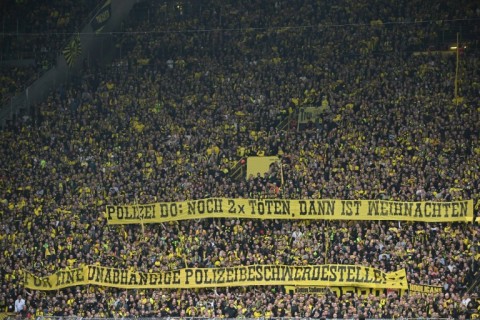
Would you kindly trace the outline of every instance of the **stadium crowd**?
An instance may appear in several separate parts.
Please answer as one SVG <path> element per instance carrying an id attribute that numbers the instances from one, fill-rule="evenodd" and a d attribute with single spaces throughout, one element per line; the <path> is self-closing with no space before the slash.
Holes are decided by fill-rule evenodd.
<path id="1" fill-rule="evenodd" d="M 30 117 L 1 132 L 0 245 L 0 309 L 30 318 L 43 315 L 95 317 L 211 317 L 378 318 L 471 318 L 479 315 L 478 288 L 469 288 L 478 276 L 480 256 L 480 225 L 473 223 L 437 223 L 378 221 L 301 221 L 206 219 L 150 225 L 108 226 L 104 217 L 105 205 L 178 201 L 211 197 L 309 199 L 381 199 L 411 201 L 431 200 L 442 201 L 473 199 L 478 217 L 480 200 L 479 61 L 478 50 L 466 50 L 461 54 L 459 98 L 453 100 L 456 55 L 427 51 L 433 46 L 440 50 L 442 30 L 456 28 L 455 19 L 478 19 L 479 11 L 473 4 L 448 1 L 435 12 L 428 1 L 408 1 L 402 5 L 376 6 L 360 1 L 345 1 L 335 7 L 332 1 L 232 1 L 186 2 L 173 5 L 147 1 L 138 5 L 148 16 L 133 14 L 125 29 L 138 32 L 118 35 L 124 54 L 107 67 L 88 71 L 71 84 L 52 94 Z M 173 290 L 169 289 L 127 290 L 94 286 L 74 287 L 51 292 L 26 290 L 22 282 L 24 269 L 42 277 L 61 269 L 97 264 L 146 272 L 173 270 L 186 267 L 220 267 L 261 264 L 311 265 L 332 263 L 370 266 L 388 272 L 406 268 L 409 283 L 444 287 L 442 293 L 388 292 L 380 294 L 317 294 L 291 293 L 282 286 Z M 278 155 L 282 161 L 264 175 L 233 179 L 231 170 L 249 155 Z M 296 114 L 301 106 L 319 106 L 325 110 L 321 122 L 297 127 Z"/>

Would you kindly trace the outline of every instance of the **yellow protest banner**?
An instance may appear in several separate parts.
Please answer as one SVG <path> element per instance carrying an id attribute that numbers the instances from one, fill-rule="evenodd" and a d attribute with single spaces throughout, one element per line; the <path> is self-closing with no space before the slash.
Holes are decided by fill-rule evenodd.
<path id="1" fill-rule="evenodd" d="M 438 293 L 443 293 L 443 287 L 441 286 L 421 285 L 419 284 L 409 284 L 409 291 L 412 292 L 418 292 L 423 294 Z"/>
<path id="2" fill-rule="evenodd" d="M 176 202 L 168 202 L 147 204 L 106 206 L 106 216 L 108 224 L 128 224 L 157 223 L 204 218 L 233 218 L 266 219 L 356 220 L 386 220 L 436 222 L 473 222 L 473 200 L 446 202 L 409 202 L 374 200 L 330 200 L 326 199 L 308 200 L 266 199 L 261 200 L 257 199 L 208 198 L 204 199 Z"/>
<path id="3" fill-rule="evenodd" d="M 319 296 L 323 296 L 332 292 L 329 287 L 306 286 L 305 286 L 293 286 L 289 287 L 286 287 L 286 291 L 289 292 L 288 288 L 289 289 L 292 290 L 291 288 L 293 288 L 293 292 L 295 293 L 314 294 L 318 295 Z"/>
<path id="4" fill-rule="evenodd" d="M 298 114 L 298 118 L 297 120 L 299 124 L 315 123 L 321 120 L 321 119 L 324 115 L 328 106 L 322 106 L 318 107 L 300 107 L 299 110 Z"/>
<path id="5" fill-rule="evenodd" d="M 400 296 L 402 292 L 407 290 L 401 289 L 396 289 L 374 288 L 359 287 L 341 286 L 331 286 L 327 287 L 311 286 L 284 286 L 285 292 L 290 294 L 299 293 L 314 295 L 319 296 L 324 296 L 328 294 L 332 294 L 338 297 L 345 295 L 362 295 L 364 296 L 372 294 L 377 297 L 383 294 L 387 294 L 388 292 L 393 290 L 397 292 Z"/>
<path id="6" fill-rule="evenodd" d="M 259 174 L 263 177 L 265 173 L 267 173 L 270 169 L 271 164 L 279 161 L 279 157 L 275 156 L 249 156 L 251 157 L 247 157 L 247 171 L 246 178 L 250 177 L 251 176 L 256 177 L 258 173 Z"/>
<path id="7" fill-rule="evenodd" d="M 38 277 L 27 271 L 25 271 L 24 279 L 25 283 L 25 287 L 38 290 L 55 290 L 73 286 L 89 284 L 87 283 L 85 275 L 86 267 L 80 268 L 59 270 L 53 274 L 49 276 L 42 277 Z"/>
<path id="8" fill-rule="evenodd" d="M 369 288 L 391 288 L 404 289 L 408 288 L 405 269 L 394 272 L 387 273 L 374 268 L 356 265 L 327 265 L 290 266 L 280 265 L 259 265 L 218 268 L 188 268 L 162 272 L 141 273 L 130 270 L 91 265 L 79 269 L 67 270 L 61 270 L 49 276 L 43 277 L 37 277 L 29 272 L 25 272 L 24 284 L 26 288 L 37 290 L 55 290 L 67 287 L 81 285 L 96 285 L 119 288 L 170 288 L 174 289 L 183 288 L 199 288 L 245 286 L 272 285 L 319 286 L 351 286 Z"/>

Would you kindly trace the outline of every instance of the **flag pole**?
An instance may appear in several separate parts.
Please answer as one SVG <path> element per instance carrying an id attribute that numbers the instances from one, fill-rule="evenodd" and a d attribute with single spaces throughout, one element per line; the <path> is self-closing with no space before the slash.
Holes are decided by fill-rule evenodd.
<path id="1" fill-rule="evenodd" d="M 281 187 L 283 190 L 284 185 L 284 181 L 283 168 L 283 164 L 281 159 L 279 162 L 280 166 L 281 182 Z"/>
<path id="2" fill-rule="evenodd" d="M 142 234 L 143 238 L 145 238 L 145 230 L 144 226 L 143 215 L 141 218 L 141 222 Z M 137 196 L 135 196 L 134 205 L 136 206 L 137 214 L 140 210 L 139 209 L 139 204 Z"/>
<path id="3" fill-rule="evenodd" d="M 454 96 L 456 105 L 458 105 L 458 80 L 459 62 L 459 34 L 457 31 L 457 35 L 456 54 L 456 69 L 455 73 L 454 90 Z"/>

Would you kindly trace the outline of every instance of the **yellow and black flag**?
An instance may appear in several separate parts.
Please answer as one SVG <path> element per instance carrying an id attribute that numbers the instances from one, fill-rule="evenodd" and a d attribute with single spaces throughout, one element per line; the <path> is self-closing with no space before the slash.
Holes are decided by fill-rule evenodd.
<path id="1" fill-rule="evenodd" d="M 79 34 L 78 34 L 72 38 L 68 45 L 64 48 L 63 53 L 68 66 L 72 66 L 76 61 L 79 56 L 80 56 L 82 52 L 82 48 Z"/>
<path id="2" fill-rule="evenodd" d="M 91 21 L 90 25 L 96 34 L 100 33 L 105 26 L 109 20 L 111 16 L 111 0 L 107 0 L 98 11 Z"/>

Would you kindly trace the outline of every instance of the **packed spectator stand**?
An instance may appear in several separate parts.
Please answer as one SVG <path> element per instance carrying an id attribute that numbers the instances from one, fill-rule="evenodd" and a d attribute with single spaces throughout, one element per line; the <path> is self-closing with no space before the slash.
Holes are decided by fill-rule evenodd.
<path id="1" fill-rule="evenodd" d="M 108 66 L 87 67 L 84 74 L 53 93 L 27 117 L 1 131 L 0 234 L 0 309 L 23 318 L 46 316 L 97 318 L 111 317 L 288 318 L 444 318 L 467 319 L 478 316 L 480 229 L 479 223 L 436 223 L 392 221 L 275 220 L 200 219 L 160 224 L 109 226 L 104 216 L 105 205 L 178 201 L 210 197 L 306 199 L 381 199 L 411 201 L 450 201 L 472 199 L 479 217 L 480 189 L 479 30 L 480 8 L 469 1 L 447 1 L 441 5 L 426 1 L 388 2 L 340 1 L 213 1 L 140 2 L 117 37 L 121 54 Z M 261 286 L 206 289 L 119 289 L 95 286 L 82 286 L 53 291 L 33 291 L 22 287 L 24 270 L 43 277 L 61 269 L 95 264 L 153 272 L 190 267 L 212 268 L 261 264 L 309 265 L 316 264 L 350 264 L 370 266 L 389 272 L 405 267 L 410 283 L 444 287 L 442 293 L 388 292 L 379 295 L 290 293 L 282 286 Z M 238 178 L 231 175 L 247 156 L 278 155 L 282 161 L 263 176 Z M 320 122 L 299 126 L 295 119 L 299 107 L 325 106 L 325 113 Z M 457 32 L 464 35 L 461 52 L 448 51 Z M 460 63 L 455 81 L 457 57 Z M 456 81 L 459 95 L 454 96 Z"/>

